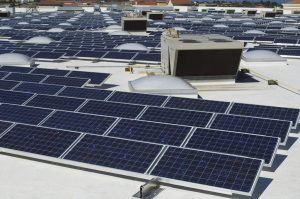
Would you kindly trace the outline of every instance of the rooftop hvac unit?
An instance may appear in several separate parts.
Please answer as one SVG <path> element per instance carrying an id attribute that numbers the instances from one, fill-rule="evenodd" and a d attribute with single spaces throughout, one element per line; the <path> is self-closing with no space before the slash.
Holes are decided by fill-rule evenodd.
<path id="1" fill-rule="evenodd" d="M 261 17 L 272 18 L 276 17 L 277 14 L 276 11 L 263 11 L 260 13 Z"/>
<path id="2" fill-rule="evenodd" d="M 164 14 L 160 12 L 148 12 L 147 15 L 147 19 L 156 20 L 163 20 L 164 16 Z"/>
<path id="3" fill-rule="evenodd" d="M 141 32 L 146 32 L 147 28 L 147 18 L 143 17 L 135 17 L 137 18 L 131 17 L 122 17 L 122 30 L 124 31 Z"/>
<path id="4" fill-rule="evenodd" d="M 10 12 L 8 11 L 0 11 L 0 17 L 10 17 Z"/>
<path id="5" fill-rule="evenodd" d="M 180 76 L 189 79 L 199 79 L 214 80 L 218 79 L 229 80 L 234 80 L 237 74 L 243 48 L 243 43 L 221 35 L 185 35 L 177 36 L 167 31 L 161 36 L 161 60 L 162 68 L 165 74 L 176 76 Z"/>
<path id="6" fill-rule="evenodd" d="M 255 15 L 256 15 L 257 11 L 258 10 L 244 10 L 244 12 L 245 14 L 250 16 Z"/>

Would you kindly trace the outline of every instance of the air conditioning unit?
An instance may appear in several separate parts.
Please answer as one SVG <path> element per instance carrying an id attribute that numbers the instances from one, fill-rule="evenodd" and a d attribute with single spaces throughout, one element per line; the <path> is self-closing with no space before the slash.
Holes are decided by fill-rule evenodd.
<path id="1" fill-rule="evenodd" d="M 122 26 L 122 30 L 125 31 L 142 32 L 146 32 L 147 28 L 147 18 L 143 17 L 122 17 L 122 23 L 121 21 Z"/>
<path id="2" fill-rule="evenodd" d="M 161 37 L 161 63 L 163 71 L 166 75 L 180 76 L 189 79 L 202 79 L 211 80 L 218 79 L 235 80 L 236 78 L 241 58 L 244 44 L 241 42 L 233 40 L 231 38 L 220 35 L 177 35 L 167 30 Z"/>
<path id="3" fill-rule="evenodd" d="M 165 15 L 161 12 L 147 12 L 147 19 L 156 20 L 163 20 L 164 16 Z"/>

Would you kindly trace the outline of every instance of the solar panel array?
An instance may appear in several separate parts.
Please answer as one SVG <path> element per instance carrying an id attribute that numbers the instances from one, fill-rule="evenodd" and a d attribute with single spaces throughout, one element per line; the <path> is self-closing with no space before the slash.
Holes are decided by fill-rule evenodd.
<path id="1" fill-rule="evenodd" d="M 6 148 L 96 165 L 134 172 L 160 176 L 172 179 L 229 189 L 238 192 L 248 194 L 252 192 L 262 166 L 271 166 L 279 144 L 285 144 L 292 124 L 295 128 L 299 120 L 299 109 L 294 109 L 223 102 L 198 99 L 190 99 L 144 94 L 65 86 L 59 85 L 21 81 L 1 80 L 5 86 L 0 91 L 0 132 L 0 146 Z M 32 74 L 41 73 L 61 75 L 65 78 L 66 74 L 72 74 L 56 70 L 29 68 L 24 69 L 20 67 L 1 67 L 11 74 Z M 81 73 L 74 73 L 76 77 Z"/>

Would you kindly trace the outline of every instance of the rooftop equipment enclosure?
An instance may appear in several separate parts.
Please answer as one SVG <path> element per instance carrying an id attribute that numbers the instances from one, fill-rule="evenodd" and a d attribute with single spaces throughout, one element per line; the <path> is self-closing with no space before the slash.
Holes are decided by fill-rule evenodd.
<path id="1" fill-rule="evenodd" d="M 161 43 L 162 47 L 161 54 L 161 62 L 164 73 L 170 75 L 183 77 L 189 79 L 218 80 L 234 80 L 237 74 L 243 48 L 243 42 L 235 41 L 227 37 L 219 35 L 181 35 L 180 37 L 176 38 L 163 34 L 161 38 Z"/>
<path id="2" fill-rule="evenodd" d="M 147 19 L 156 20 L 163 20 L 164 14 L 160 12 L 148 12 L 147 15 Z"/>
<path id="3" fill-rule="evenodd" d="M 147 29 L 147 19 L 143 17 L 138 18 L 126 17 L 122 17 L 122 30 L 125 31 L 141 32 L 145 32 Z"/>

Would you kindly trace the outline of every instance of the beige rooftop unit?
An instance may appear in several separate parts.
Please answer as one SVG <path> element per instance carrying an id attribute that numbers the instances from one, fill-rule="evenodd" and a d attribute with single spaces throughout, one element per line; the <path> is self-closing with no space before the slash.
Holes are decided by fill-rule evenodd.
<path id="1" fill-rule="evenodd" d="M 243 47 L 243 43 L 221 35 L 181 35 L 176 38 L 176 36 L 170 36 L 166 31 L 161 38 L 161 61 L 163 72 L 168 75 L 179 76 L 189 79 L 214 80 L 235 80 L 238 70 L 241 58 Z"/>
<path id="2" fill-rule="evenodd" d="M 146 32 L 147 28 L 147 18 L 143 17 L 122 17 L 122 21 L 121 23 L 122 27 L 122 31 L 135 32 Z"/>

